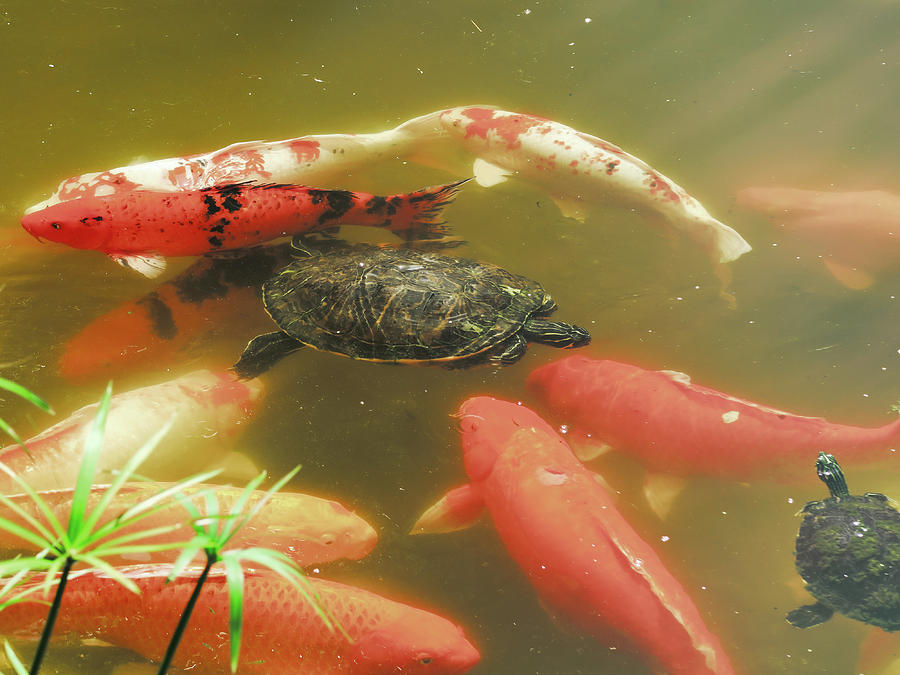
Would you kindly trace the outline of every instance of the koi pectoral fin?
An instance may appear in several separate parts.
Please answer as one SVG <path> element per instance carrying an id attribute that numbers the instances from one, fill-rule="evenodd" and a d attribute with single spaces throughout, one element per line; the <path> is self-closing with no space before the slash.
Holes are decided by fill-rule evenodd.
<path id="1" fill-rule="evenodd" d="M 424 512 L 412 527 L 410 534 L 424 534 L 445 533 L 467 528 L 476 522 L 484 510 L 484 504 L 480 495 L 470 483 L 451 490 L 438 501 Z"/>
<path id="2" fill-rule="evenodd" d="M 155 278 L 162 274 L 166 268 L 166 262 L 165 258 L 159 255 L 151 253 L 138 254 L 119 254 L 109 253 L 109 257 L 118 264 L 129 269 L 131 269 L 149 278 Z"/>

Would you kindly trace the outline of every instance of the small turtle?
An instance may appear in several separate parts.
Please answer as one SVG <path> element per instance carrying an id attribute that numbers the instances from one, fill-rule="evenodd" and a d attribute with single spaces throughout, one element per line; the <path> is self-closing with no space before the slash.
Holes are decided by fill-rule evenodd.
<path id="1" fill-rule="evenodd" d="M 817 603 L 800 607 L 786 614 L 787 621 L 796 627 L 807 628 L 826 621 L 837 611 L 849 617 L 891 631 L 900 629 L 900 515 L 886 496 L 876 493 L 850 495 L 841 469 L 832 454 L 820 453 L 816 463 L 818 476 L 829 488 L 831 496 L 824 500 L 807 503 L 802 512 L 804 518 L 798 533 L 795 552 L 797 569 Z"/>
<path id="2" fill-rule="evenodd" d="M 416 250 L 345 244 L 314 253 L 301 248 L 304 254 L 263 284 L 263 306 L 281 330 L 251 339 L 233 370 L 241 377 L 256 377 L 285 355 L 306 346 L 358 359 L 398 363 L 433 363 L 454 367 L 483 362 L 510 364 L 523 356 L 529 340 L 567 349 L 589 343 L 590 333 L 578 326 L 545 320 L 557 307 L 552 298 L 538 283 L 491 264 Z"/>

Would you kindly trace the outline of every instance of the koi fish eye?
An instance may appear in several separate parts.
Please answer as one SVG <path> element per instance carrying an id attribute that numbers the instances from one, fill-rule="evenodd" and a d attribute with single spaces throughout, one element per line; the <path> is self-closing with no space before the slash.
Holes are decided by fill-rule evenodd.
<path id="1" fill-rule="evenodd" d="M 418 658 L 418 662 L 424 665 L 429 665 L 432 661 L 432 657 L 428 656 L 422 656 Z"/>
<path id="2" fill-rule="evenodd" d="M 53 222 L 49 225 L 54 229 L 59 231 L 62 227 L 62 224 L 58 222 Z"/>

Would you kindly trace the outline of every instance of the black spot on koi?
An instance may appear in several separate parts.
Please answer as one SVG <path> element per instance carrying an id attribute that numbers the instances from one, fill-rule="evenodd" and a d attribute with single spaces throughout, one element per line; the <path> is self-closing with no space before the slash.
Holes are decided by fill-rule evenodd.
<path id="1" fill-rule="evenodd" d="M 223 240 L 216 236 L 209 236 L 208 241 L 213 247 L 218 248 L 222 246 Z"/>
<path id="2" fill-rule="evenodd" d="M 207 219 L 222 209 L 216 204 L 214 197 L 209 195 L 205 195 L 203 200 L 207 207 L 206 217 L 207 215 Z"/>
<path id="3" fill-rule="evenodd" d="M 227 210 L 232 213 L 242 208 L 243 204 L 235 199 L 233 195 L 229 195 L 222 201 L 222 206 Z"/>
<path id="4" fill-rule="evenodd" d="M 354 205 L 354 195 L 352 192 L 340 190 L 331 190 L 325 192 L 327 201 L 328 209 L 321 214 L 318 220 L 321 225 L 329 220 L 335 220 L 339 219 L 347 213 Z"/>
<path id="5" fill-rule="evenodd" d="M 161 299 L 157 292 L 151 292 L 137 301 L 136 304 L 143 306 L 151 323 L 152 331 L 160 338 L 166 340 L 172 340 L 178 334 L 178 329 L 174 321 L 172 312 L 168 305 Z"/>

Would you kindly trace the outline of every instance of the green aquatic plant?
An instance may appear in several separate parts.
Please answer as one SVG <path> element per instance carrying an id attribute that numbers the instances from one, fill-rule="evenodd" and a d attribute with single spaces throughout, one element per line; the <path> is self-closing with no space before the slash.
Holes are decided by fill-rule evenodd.
<path id="1" fill-rule="evenodd" d="M 266 478 L 265 470 L 249 482 L 241 495 L 233 504 L 227 513 L 222 513 L 214 492 L 206 492 L 206 516 L 202 515 L 191 500 L 180 495 L 181 504 L 192 516 L 191 524 L 196 534 L 195 538 L 185 547 L 173 566 L 168 581 L 175 579 L 201 551 L 206 555 L 206 562 L 180 618 L 159 668 L 159 674 L 163 675 L 169 668 L 204 584 L 213 565 L 221 561 L 225 567 L 229 604 L 230 666 L 233 673 L 236 669 L 239 661 L 242 633 L 244 574 L 242 563 L 246 561 L 267 567 L 289 581 L 314 608 L 318 615 L 331 631 L 337 624 L 320 604 L 314 590 L 310 588 L 301 570 L 290 558 L 279 552 L 264 548 L 226 549 L 229 542 L 236 533 L 263 508 L 273 494 L 283 487 L 299 470 L 299 465 L 271 487 L 252 509 L 245 512 L 245 508 L 252 494 Z"/>
<path id="2" fill-rule="evenodd" d="M 16 383 L 5 378 L 0 377 L 0 389 L 8 391 L 28 401 L 37 407 L 50 414 L 56 414 L 51 406 L 40 397 L 24 387 Z M 8 435 L 18 444 L 24 446 L 22 440 L 11 426 L 2 418 L 0 418 L 0 429 Z"/>
<path id="3" fill-rule="evenodd" d="M 44 520 L 37 518 L 8 497 L 0 495 L 0 502 L 24 521 L 27 527 L 0 516 L 0 528 L 30 543 L 38 549 L 39 553 L 0 562 L 0 578 L 7 579 L 0 592 L 0 610 L 40 590 L 48 593 L 52 585 L 56 588 L 31 666 L 30 673 L 37 673 L 45 656 L 67 582 L 77 562 L 104 572 L 133 592 L 138 592 L 137 586 L 103 558 L 111 556 L 139 553 L 149 553 L 179 548 L 186 543 L 141 543 L 140 540 L 174 531 L 180 524 L 157 527 L 116 536 L 117 532 L 151 515 L 179 503 L 173 498 L 181 490 L 205 481 L 219 472 L 211 471 L 193 476 L 168 487 L 133 505 L 117 516 L 99 524 L 113 499 L 126 481 L 133 476 L 138 467 L 152 452 L 172 424 L 165 425 L 134 454 L 102 494 L 92 511 L 87 508 L 102 445 L 112 390 L 110 382 L 100 401 L 98 411 L 85 442 L 82 460 L 73 495 L 69 518 L 65 528 L 48 505 L 23 479 L 0 462 L 0 469 L 12 478 L 33 503 Z M 26 575 L 44 571 L 44 582 L 13 594 Z"/>

